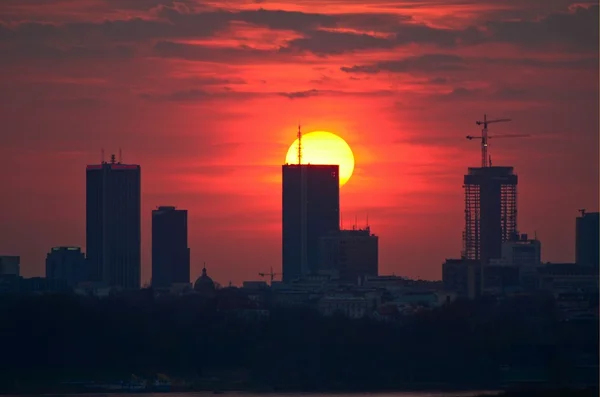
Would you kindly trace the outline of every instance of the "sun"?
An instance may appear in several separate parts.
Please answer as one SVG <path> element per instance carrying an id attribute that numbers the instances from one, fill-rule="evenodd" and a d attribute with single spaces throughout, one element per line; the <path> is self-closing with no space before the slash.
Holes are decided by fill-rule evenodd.
<path id="1" fill-rule="evenodd" d="M 339 176 L 340 186 L 346 184 L 351 177 L 353 173 L 355 162 L 353 153 L 350 147 L 344 139 L 330 132 L 324 131 L 313 131 L 302 135 L 302 164 L 310 164 L 321 165 L 328 164 L 339 165 Z M 289 148 L 286 157 L 286 163 L 291 164 L 298 164 L 298 139 L 296 139 Z"/>

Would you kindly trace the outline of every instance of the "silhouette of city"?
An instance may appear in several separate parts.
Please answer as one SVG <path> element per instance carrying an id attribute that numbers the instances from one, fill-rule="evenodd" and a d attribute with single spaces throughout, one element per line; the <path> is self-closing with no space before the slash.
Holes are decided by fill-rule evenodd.
<path id="1" fill-rule="evenodd" d="M 242 286 L 222 286 L 209 276 L 209 267 L 204 263 L 201 276 L 191 285 L 188 239 L 188 211 L 174 206 L 159 206 L 152 210 L 152 283 L 140 289 L 141 260 L 141 165 L 125 164 L 111 154 L 110 161 L 86 166 L 86 256 L 78 246 L 51 247 L 46 260 L 46 278 L 22 278 L 18 256 L 0 256 L 0 290 L 6 327 L 24 343 L 11 343 L 5 353 L 11 360 L 10 369 L 3 372 L 1 387 L 7 391 L 73 391 L 140 390 L 169 391 L 175 386 L 161 372 L 187 380 L 175 390 L 243 389 L 248 390 L 295 390 L 484 389 L 536 383 L 553 386 L 598 386 L 598 290 L 599 214 L 582 209 L 574 220 L 576 255 L 575 263 L 542 263 L 540 241 L 517 229 L 517 177 L 512 166 L 492 166 L 487 149 L 487 124 L 483 124 L 482 167 L 469 167 L 464 179 L 464 231 L 461 257 L 444 260 L 441 281 L 412 280 L 406 277 L 378 274 L 378 239 L 369 226 L 341 228 L 339 166 L 335 164 L 303 164 L 300 144 L 297 164 L 282 165 L 282 268 L 257 274 L 267 280 L 244 282 Z M 26 317 L 35 312 L 38 339 L 25 329 Z M 104 380 L 131 372 L 145 375 L 114 384 Z M 47 350 L 50 358 L 29 364 L 37 349 Z M 218 374 L 218 382 L 206 380 L 210 373 Z M 339 348 L 354 350 L 353 354 L 342 354 Z M 289 356 L 282 360 L 276 357 L 282 352 Z"/>

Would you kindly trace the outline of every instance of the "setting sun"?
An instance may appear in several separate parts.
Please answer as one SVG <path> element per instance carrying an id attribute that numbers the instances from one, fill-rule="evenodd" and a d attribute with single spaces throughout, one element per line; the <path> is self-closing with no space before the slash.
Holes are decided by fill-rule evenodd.
<path id="1" fill-rule="evenodd" d="M 350 147 L 344 139 L 330 132 L 324 131 L 315 131 L 302 135 L 302 164 L 335 164 L 339 165 L 340 181 L 340 186 L 346 184 L 352 175 L 355 163 L 353 153 Z M 296 139 L 288 150 L 286 157 L 286 163 L 293 164 L 298 162 L 298 139 Z"/>

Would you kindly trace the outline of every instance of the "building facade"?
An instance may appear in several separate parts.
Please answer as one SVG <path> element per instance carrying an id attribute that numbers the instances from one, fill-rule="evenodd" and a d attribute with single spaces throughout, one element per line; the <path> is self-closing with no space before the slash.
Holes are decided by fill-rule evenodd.
<path id="1" fill-rule="evenodd" d="M 576 218 L 576 264 L 584 266 L 589 266 L 599 269 L 600 238 L 599 233 L 600 225 L 599 221 L 600 217 L 598 212 L 585 212 L 585 210 L 581 210 L 581 216 Z"/>
<path id="2" fill-rule="evenodd" d="M 360 277 L 369 276 L 373 277 L 378 275 L 378 236 L 371 234 L 370 227 L 364 229 L 342 230 L 338 232 L 332 232 L 325 236 L 321 237 L 321 243 L 320 256 L 321 254 L 320 267 L 324 270 L 331 270 L 336 271 L 341 281 L 358 283 Z"/>
<path id="3" fill-rule="evenodd" d="M 500 258 L 502 243 L 511 239 L 517 231 L 517 189 L 518 177 L 513 171 L 513 167 L 495 167 L 468 168 L 468 174 L 464 176 L 465 202 L 465 229 L 463 235 L 463 256 L 468 259 L 480 261 L 482 265 L 487 264 L 491 258 Z"/>
<path id="4" fill-rule="evenodd" d="M 81 251 L 81 247 L 53 247 L 46 257 L 46 278 L 50 280 L 60 280 L 64 282 L 70 287 L 74 288 L 81 282 L 85 280 L 86 274 L 86 261 L 85 256 Z"/>
<path id="5" fill-rule="evenodd" d="M 174 284 L 190 284 L 190 251 L 188 247 L 188 214 L 187 210 L 177 209 L 171 206 L 162 206 L 152 211 L 152 288 L 168 288 Z"/>
<path id="6" fill-rule="evenodd" d="M 282 254 L 283 282 L 289 282 L 299 277 L 317 272 L 320 258 L 320 238 L 332 232 L 339 231 L 339 165 L 286 164 L 282 166 Z"/>
<path id="7" fill-rule="evenodd" d="M 116 161 L 113 154 L 110 161 L 95 165 L 88 165 L 86 172 L 86 244 L 88 268 L 88 281 L 100 282 L 110 287 L 119 287 L 127 289 L 139 289 L 141 272 L 141 170 L 139 165 L 125 164 Z"/>

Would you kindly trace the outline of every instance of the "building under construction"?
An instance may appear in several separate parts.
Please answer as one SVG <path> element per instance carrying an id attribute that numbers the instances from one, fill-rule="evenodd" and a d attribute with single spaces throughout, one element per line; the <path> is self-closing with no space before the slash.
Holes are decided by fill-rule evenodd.
<path id="1" fill-rule="evenodd" d="M 517 186 L 518 178 L 512 167 L 504 167 L 492 166 L 491 158 L 488 154 L 488 140 L 492 138 L 511 138 L 524 137 L 529 135 L 488 135 L 488 124 L 512 121 L 507 119 L 488 120 L 485 114 L 483 121 L 477 121 L 476 125 L 483 125 L 481 136 L 466 136 L 470 140 L 479 140 L 481 144 L 481 167 L 468 169 L 468 174 L 464 176 L 465 202 L 465 229 L 463 235 L 463 257 L 472 260 L 477 260 L 486 265 L 491 258 L 500 258 L 502 243 L 511 239 L 517 232 Z"/>
<path id="2" fill-rule="evenodd" d="M 513 167 L 495 167 L 468 168 L 468 174 L 464 176 L 465 204 L 465 229 L 463 235 L 463 256 L 467 259 L 478 260 L 483 264 L 487 264 L 490 258 L 500 258 L 502 243 L 511 239 L 517 231 L 517 188 L 518 176 L 514 174 Z"/>

